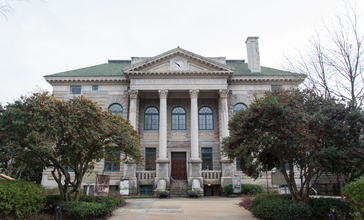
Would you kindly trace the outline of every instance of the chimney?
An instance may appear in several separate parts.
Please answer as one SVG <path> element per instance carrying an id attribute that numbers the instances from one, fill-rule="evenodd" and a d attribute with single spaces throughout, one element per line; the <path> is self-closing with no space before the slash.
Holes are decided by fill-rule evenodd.
<path id="1" fill-rule="evenodd" d="M 255 73 L 259 72 L 260 74 L 261 70 L 260 59 L 259 51 L 258 38 L 260 37 L 248 37 L 246 40 L 247 53 L 248 65 L 248 69 L 249 69 L 251 73 Z"/>

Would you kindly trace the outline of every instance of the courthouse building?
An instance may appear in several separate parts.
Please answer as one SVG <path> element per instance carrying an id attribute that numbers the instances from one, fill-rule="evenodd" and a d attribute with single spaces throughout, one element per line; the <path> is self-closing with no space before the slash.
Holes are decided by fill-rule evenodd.
<path id="1" fill-rule="evenodd" d="M 171 194 L 186 194 L 187 188 L 199 191 L 201 195 L 219 195 L 223 186 L 231 183 L 233 176 L 240 176 L 243 183 L 253 183 L 253 180 L 242 174 L 235 161 L 231 161 L 221 153 L 221 139 L 229 135 L 228 121 L 236 112 L 246 108 L 254 99 L 254 94 L 261 95 L 267 90 L 295 88 L 305 79 L 305 75 L 298 74 L 266 67 L 260 65 L 258 37 L 248 37 L 246 41 L 248 63 L 243 60 L 230 60 L 223 57 L 205 57 L 186 50 L 179 47 L 153 57 L 133 57 L 129 60 L 111 60 L 107 63 L 45 76 L 46 81 L 53 86 L 53 94 L 58 99 L 69 99 L 76 95 L 82 95 L 94 101 L 105 110 L 109 109 L 129 120 L 142 139 L 140 149 L 145 159 L 145 164 L 141 165 L 128 162 L 116 162 L 106 159 L 97 164 L 94 171 L 98 174 L 110 175 L 110 187 L 117 189 L 121 181 L 129 180 L 129 194 L 150 194 L 163 190 L 171 190 Z M 50 172 L 46 170 L 43 174 L 42 184 L 47 187 L 57 187 Z M 255 183 L 267 185 L 264 178 Z M 121 154 L 121 160 L 126 156 Z"/>

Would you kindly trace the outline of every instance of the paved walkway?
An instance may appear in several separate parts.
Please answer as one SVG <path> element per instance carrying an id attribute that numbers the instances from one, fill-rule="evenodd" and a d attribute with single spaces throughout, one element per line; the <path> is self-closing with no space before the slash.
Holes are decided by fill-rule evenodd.
<path id="1" fill-rule="evenodd" d="M 158 198 L 138 199 L 126 199 L 127 205 L 118 209 L 113 212 L 111 217 L 107 220 L 135 219 L 133 220 L 148 219 L 168 219 L 177 220 L 211 219 L 230 219 L 257 220 L 257 218 L 254 218 L 252 213 L 241 207 L 237 204 L 241 201 L 241 198 L 211 197 L 195 198 L 174 197 L 162 199 Z"/>

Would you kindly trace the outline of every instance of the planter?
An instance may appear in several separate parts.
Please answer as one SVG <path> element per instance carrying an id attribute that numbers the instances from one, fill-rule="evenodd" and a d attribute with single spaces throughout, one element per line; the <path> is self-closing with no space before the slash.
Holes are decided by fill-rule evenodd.
<path id="1" fill-rule="evenodd" d="M 170 192 L 166 191 L 168 192 L 160 192 L 159 197 L 161 198 L 165 198 L 169 197 Z"/>
<path id="2" fill-rule="evenodd" d="M 196 191 L 188 191 L 188 195 L 190 198 L 194 198 L 198 197 L 198 192 Z"/>

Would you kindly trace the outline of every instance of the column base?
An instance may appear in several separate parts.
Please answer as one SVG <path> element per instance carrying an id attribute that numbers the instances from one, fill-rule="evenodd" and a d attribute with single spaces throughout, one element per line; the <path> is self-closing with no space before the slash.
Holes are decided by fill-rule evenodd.
<path id="1" fill-rule="evenodd" d="M 168 158 L 160 158 L 156 160 L 156 176 L 154 180 L 154 184 L 155 188 L 157 188 L 163 184 L 159 181 L 164 179 L 165 183 L 165 187 L 169 188 L 170 184 L 169 169 L 169 162 Z"/>
<path id="2" fill-rule="evenodd" d="M 129 195 L 137 195 L 138 193 L 138 187 L 136 173 L 136 169 L 137 165 L 136 163 L 126 162 L 128 163 L 124 163 L 124 176 L 123 180 L 128 180 L 129 182 Z"/>
<path id="3" fill-rule="evenodd" d="M 221 162 L 221 172 L 222 170 L 221 179 L 221 186 L 222 188 L 227 185 L 232 184 L 232 178 L 234 175 L 234 164 L 229 161 L 231 160 L 226 159 L 222 159 Z"/>

